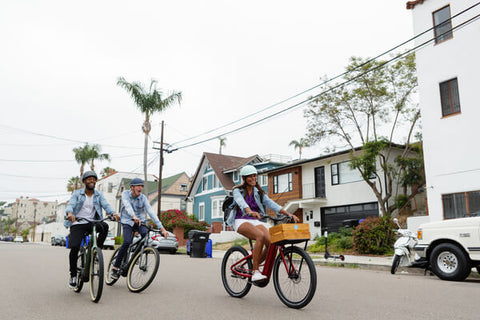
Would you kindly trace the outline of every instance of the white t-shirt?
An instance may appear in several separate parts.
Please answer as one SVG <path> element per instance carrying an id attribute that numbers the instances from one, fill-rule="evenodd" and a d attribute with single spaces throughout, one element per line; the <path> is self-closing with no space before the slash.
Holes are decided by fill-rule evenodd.
<path id="1" fill-rule="evenodd" d="M 76 216 L 76 219 L 81 218 L 83 218 L 89 221 L 94 220 L 95 216 L 96 210 L 93 203 L 93 195 L 89 197 L 86 194 L 86 198 L 84 202 L 82 207 Z M 87 221 L 83 221 L 79 222 L 76 221 L 72 224 L 88 223 Z"/>

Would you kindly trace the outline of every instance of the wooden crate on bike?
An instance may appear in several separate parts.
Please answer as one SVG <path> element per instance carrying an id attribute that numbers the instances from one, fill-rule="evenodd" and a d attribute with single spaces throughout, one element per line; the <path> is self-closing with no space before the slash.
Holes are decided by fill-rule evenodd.
<path id="1" fill-rule="evenodd" d="M 309 229 L 309 224 L 303 223 L 297 223 L 295 224 L 281 224 L 271 227 L 269 231 L 271 238 L 271 243 L 296 243 L 305 241 L 310 240 L 311 236 Z"/>

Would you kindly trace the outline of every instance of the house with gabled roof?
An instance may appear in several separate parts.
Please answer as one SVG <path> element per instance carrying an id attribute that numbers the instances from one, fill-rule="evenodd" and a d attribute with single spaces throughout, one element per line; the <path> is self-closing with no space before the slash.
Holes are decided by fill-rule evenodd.
<path id="1" fill-rule="evenodd" d="M 234 186 L 241 183 L 241 178 L 238 171 L 244 166 L 248 164 L 255 166 L 258 171 L 258 182 L 263 189 L 267 192 L 268 179 L 266 175 L 261 173 L 267 170 L 275 168 L 284 164 L 273 160 L 272 158 L 266 159 L 257 155 L 253 155 L 248 157 L 242 157 L 210 153 L 204 152 L 191 183 L 191 187 L 188 192 L 187 200 L 193 204 L 193 214 L 201 221 L 205 221 L 211 225 L 211 231 L 217 233 L 225 229 L 223 218 L 222 206 L 225 196 L 230 193 Z"/>
<path id="2" fill-rule="evenodd" d="M 190 182 L 189 176 L 184 172 L 162 179 L 161 206 L 161 211 L 164 211 L 172 209 L 178 209 L 186 212 L 190 214 L 192 211 L 192 204 L 188 204 L 186 201 L 186 197 Z M 158 181 L 147 181 L 148 192 L 149 190 L 148 197 L 149 201 L 152 207 L 153 212 L 156 213 L 158 209 Z M 129 190 L 130 186 L 130 181 L 133 179 L 127 178 L 123 178 L 120 182 L 116 195 L 117 209 L 119 213 L 122 205 L 121 195 L 124 190 Z M 117 231 L 118 234 L 121 231 Z"/>

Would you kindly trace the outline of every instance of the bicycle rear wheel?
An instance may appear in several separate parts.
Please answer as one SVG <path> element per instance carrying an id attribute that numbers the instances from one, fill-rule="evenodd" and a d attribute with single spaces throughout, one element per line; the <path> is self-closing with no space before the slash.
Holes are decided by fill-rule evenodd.
<path id="1" fill-rule="evenodd" d="M 280 253 L 277 257 L 274 264 L 273 275 L 274 286 L 277 294 L 282 302 L 289 307 L 298 309 L 304 307 L 310 302 L 314 295 L 316 290 L 317 279 L 315 267 L 313 262 L 309 255 L 301 248 L 294 246 L 283 248 L 284 261 Z"/>
<path id="2" fill-rule="evenodd" d="M 89 274 L 90 276 L 89 280 L 90 284 L 90 292 L 91 300 L 96 303 L 100 300 L 102 293 L 103 289 L 104 273 L 104 263 L 102 250 L 99 248 L 93 248 L 91 257 L 92 261 L 90 272 Z"/>
<path id="3" fill-rule="evenodd" d="M 136 255 L 133 259 L 128 270 L 127 277 L 127 286 L 130 291 L 135 292 L 140 292 L 147 288 L 152 282 L 158 270 L 159 266 L 159 260 L 160 260 L 158 251 L 152 247 L 146 247 Z"/>
<path id="4" fill-rule="evenodd" d="M 85 267 L 85 262 L 83 258 L 85 249 L 82 246 L 79 251 L 77 259 L 77 281 L 76 285 L 73 289 L 74 292 L 78 293 L 82 290 L 83 286 L 83 281 L 82 277 L 83 271 Z"/>
<path id="5" fill-rule="evenodd" d="M 117 248 L 112 255 L 107 266 L 107 271 L 105 279 L 105 283 L 110 286 L 111 286 L 119 279 L 116 279 L 112 278 L 112 272 L 115 261 L 118 255 L 119 249 L 121 248 Z"/>
<path id="6" fill-rule="evenodd" d="M 221 275 L 223 284 L 226 291 L 233 297 L 240 298 L 246 295 L 250 290 L 252 285 L 249 278 L 235 274 L 232 270 L 232 266 L 239 261 L 248 255 L 247 251 L 243 247 L 235 246 L 228 249 L 223 258 L 221 269 Z M 241 263 L 235 266 L 235 269 L 242 273 L 248 273 L 253 268 L 252 259 L 250 258 L 245 260 Z"/>

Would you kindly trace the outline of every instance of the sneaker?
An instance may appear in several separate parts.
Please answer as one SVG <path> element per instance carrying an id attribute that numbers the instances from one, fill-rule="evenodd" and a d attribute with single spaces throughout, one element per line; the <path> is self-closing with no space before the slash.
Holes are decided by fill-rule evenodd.
<path id="1" fill-rule="evenodd" d="M 111 278 L 115 280 L 119 279 L 120 275 L 119 273 L 119 269 L 112 268 L 111 277 Z"/>
<path id="2" fill-rule="evenodd" d="M 77 283 L 77 277 L 75 276 L 71 277 L 70 276 L 69 285 L 69 289 L 70 287 L 72 289 L 76 287 Z"/>
<path id="3" fill-rule="evenodd" d="M 263 280 L 267 278 L 268 277 L 262 274 L 257 270 L 256 269 L 252 276 L 251 281 L 255 282 Z"/>

